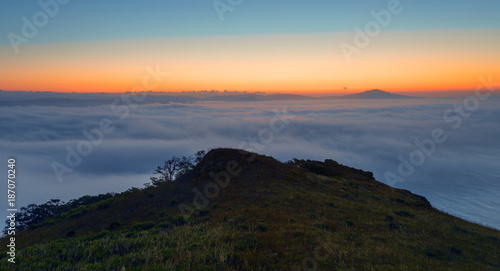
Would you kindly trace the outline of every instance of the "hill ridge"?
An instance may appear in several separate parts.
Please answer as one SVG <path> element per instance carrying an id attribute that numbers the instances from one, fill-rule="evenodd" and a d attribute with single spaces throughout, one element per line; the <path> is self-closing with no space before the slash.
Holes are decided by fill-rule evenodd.
<path id="1" fill-rule="evenodd" d="M 375 180 L 372 173 L 340 164 L 331 159 L 320 161 L 294 159 L 283 163 L 271 157 L 237 149 L 219 148 L 210 151 L 187 173 L 175 181 L 144 189 L 133 189 L 87 206 L 81 206 L 56 217 L 48 218 L 41 224 L 16 234 L 19 268 L 23 270 L 37 269 L 50 270 L 66 269 L 101 270 L 187 269 L 192 270 L 287 270 L 316 267 L 322 270 L 340 269 L 353 270 L 366 269 L 389 270 L 413 269 L 417 266 L 424 266 L 434 269 L 500 269 L 500 262 L 497 257 L 500 246 L 500 232 L 456 218 L 434 209 L 427 200 L 406 190 L 396 189 Z M 0 242 L 4 249 L 9 241 L 4 237 Z M 316 257 L 313 251 L 320 251 L 324 257 Z M 0 266 L 5 267 L 5 251 Z"/>

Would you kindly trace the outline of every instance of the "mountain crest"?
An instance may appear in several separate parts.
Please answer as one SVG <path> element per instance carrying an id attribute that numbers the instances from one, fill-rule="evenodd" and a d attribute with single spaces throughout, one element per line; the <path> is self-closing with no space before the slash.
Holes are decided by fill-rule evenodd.
<path id="1" fill-rule="evenodd" d="M 409 96 L 404 95 L 396 94 L 378 89 L 373 89 L 371 90 L 370 90 L 358 93 L 347 95 L 340 97 L 342 99 L 399 99 L 414 98 Z"/>

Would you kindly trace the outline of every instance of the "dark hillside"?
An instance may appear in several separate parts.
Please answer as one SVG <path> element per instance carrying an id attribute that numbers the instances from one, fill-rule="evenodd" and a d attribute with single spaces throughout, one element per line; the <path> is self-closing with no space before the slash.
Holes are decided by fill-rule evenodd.
<path id="1" fill-rule="evenodd" d="M 339 164 L 332 160 L 322 162 L 295 159 L 284 164 L 270 157 L 233 149 L 216 149 L 207 153 L 194 169 L 176 181 L 145 189 L 134 189 L 109 199 L 74 209 L 64 214 L 46 220 L 36 227 L 16 234 L 17 250 L 15 267 L 19 270 L 342 270 L 500 270 L 500 232 L 450 216 L 433 208 L 425 198 L 405 190 L 395 189 L 375 180 L 371 173 Z M 8 267 L 4 250 L 0 266 Z M 1 244 L 4 249 L 8 241 L 2 238 Z"/>

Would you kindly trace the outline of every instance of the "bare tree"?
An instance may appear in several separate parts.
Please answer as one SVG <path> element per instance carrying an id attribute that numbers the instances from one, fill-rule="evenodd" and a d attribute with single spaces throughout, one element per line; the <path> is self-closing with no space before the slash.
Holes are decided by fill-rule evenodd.
<path id="1" fill-rule="evenodd" d="M 150 177 L 151 183 L 144 184 L 146 188 L 153 186 L 156 186 L 164 182 L 170 182 L 174 180 L 192 170 L 201 160 L 205 156 L 205 151 L 201 150 L 196 153 L 194 158 L 190 156 L 188 157 L 179 157 L 173 156 L 170 160 L 166 160 L 162 166 L 158 166 L 153 172 L 153 174 L 159 174 L 159 177 Z"/>
<path id="2" fill-rule="evenodd" d="M 206 154 L 205 150 L 201 150 L 195 153 L 194 164 L 196 165 L 200 163 L 202 159 L 205 155 Z"/>
<path id="3" fill-rule="evenodd" d="M 194 158 L 190 157 L 182 157 L 179 164 L 178 171 L 176 177 L 177 177 L 181 176 L 185 174 L 189 171 L 193 169 L 194 165 L 193 162 Z"/>
<path id="4" fill-rule="evenodd" d="M 178 157 L 175 156 L 170 159 L 165 161 L 163 166 L 158 166 L 153 172 L 154 174 L 158 174 L 161 176 L 159 177 L 151 177 L 152 183 L 154 185 L 156 185 L 162 182 L 170 182 L 174 180 L 181 165 L 182 160 Z"/>

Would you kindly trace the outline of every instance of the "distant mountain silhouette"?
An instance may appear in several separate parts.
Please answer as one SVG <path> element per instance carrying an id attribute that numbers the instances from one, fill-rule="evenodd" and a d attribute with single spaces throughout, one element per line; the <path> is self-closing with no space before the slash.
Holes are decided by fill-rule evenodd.
<path id="1" fill-rule="evenodd" d="M 399 99 L 412 98 L 416 98 L 414 97 L 407 96 L 403 95 L 395 94 L 377 89 L 373 89 L 373 90 L 366 91 L 359 93 L 341 96 L 336 98 L 345 99 Z"/>
<path id="2" fill-rule="evenodd" d="M 306 100 L 315 99 L 314 97 L 292 94 L 273 94 L 269 95 L 255 94 L 243 94 L 239 95 L 215 96 L 202 99 L 202 100 L 207 101 L 226 101 L 243 102 L 266 101 L 292 100 Z"/>
<path id="3" fill-rule="evenodd" d="M 395 94 L 377 89 L 367 91 L 349 95 L 339 96 L 314 97 L 302 95 L 281 93 L 277 94 L 244 93 L 240 94 L 222 95 L 217 95 L 206 97 L 184 94 L 186 95 L 173 95 L 169 93 L 144 93 L 139 95 L 144 97 L 135 102 L 139 104 L 159 104 L 182 103 L 192 103 L 208 101 L 227 102 L 253 102 L 276 101 L 291 101 L 306 100 L 329 99 L 394 99 L 417 98 L 403 95 Z M 2 91 L 0 94 L 0 106 L 27 106 L 31 105 L 44 106 L 95 106 L 109 104 L 117 100 L 120 101 L 123 99 L 122 95 L 132 95 L 132 93 L 68 93 L 46 92 L 34 92 L 14 91 L 10 92 Z"/>

